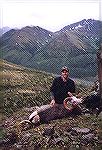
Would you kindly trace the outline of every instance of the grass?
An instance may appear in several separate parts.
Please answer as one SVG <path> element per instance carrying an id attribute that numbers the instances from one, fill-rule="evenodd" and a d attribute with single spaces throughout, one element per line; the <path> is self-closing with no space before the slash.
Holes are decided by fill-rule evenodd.
<path id="1" fill-rule="evenodd" d="M 14 112 L 24 107 L 30 107 L 38 105 L 38 106 L 49 103 L 50 99 L 50 87 L 54 78 L 54 75 L 52 74 L 48 74 L 48 73 L 30 69 L 28 68 L 23 67 L 10 63 L 9 63 L 6 61 L 4 61 L 0 60 L 0 83 L 0 96 L 1 108 L 1 112 L 8 116 Z M 86 92 L 86 87 L 81 84 L 79 80 L 77 83 L 76 90 L 77 93 L 79 91 L 84 95 L 90 91 L 87 90 Z"/>
<path id="2" fill-rule="evenodd" d="M 2 64 L 2 61 L 0 61 L 0 69 L 1 67 L 0 74 L 0 96 L 1 112 L 5 114 L 5 115 L 9 115 L 18 110 L 24 107 L 29 107 L 37 105 L 42 105 L 42 104 L 47 102 L 49 98 L 49 90 L 53 77 L 52 75 L 48 75 L 47 73 L 29 69 L 9 63 L 5 61 Z"/>
<path id="3" fill-rule="evenodd" d="M 5 134 L 5 133 L 11 130 L 15 130 L 19 136 L 20 140 L 27 132 L 30 132 L 31 134 L 29 141 L 30 145 L 28 144 L 28 148 L 30 146 L 30 148 L 34 149 L 34 144 L 37 145 L 42 142 L 42 150 L 45 149 L 53 150 L 62 149 L 64 150 L 62 146 L 58 146 L 54 145 L 53 147 L 49 147 L 48 143 L 47 145 L 48 138 L 42 136 L 42 133 L 45 127 L 50 126 L 55 126 L 55 128 L 56 136 L 60 136 L 63 140 L 64 138 L 65 145 L 65 149 L 69 148 L 73 150 L 76 149 L 76 145 L 77 144 L 73 145 L 72 140 L 71 141 L 67 135 L 67 137 L 65 136 L 66 130 L 66 128 L 71 127 L 77 126 L 81 128 L 91 128 L 99 138 L 101 141 L 102 139 L 102 119 L 98 118 L 97 119 L 94 115 L 86 116 L 79 116 L 75 118 L 69 117 L 70 118 L 65 118 L 52 121 L 48 124 L 43 124 L 36 128 L 33 128 L 28 131 L 22 132 L 23 133 L 18 133 L 17 128 L 17 124 L 22 120 L 26 118 L 30 115 L 31 112 L 27 112 L 25 108 L 30 108 L 37 105 L 39 106 L 45 104 L 49 103 L 50 97 L 50 92 L 49 94 L 50 89 L 54 76 L 53 74 L 48 74 L 44 72 L 29 69 L 9 63 L 5 61 L 2 63 L 0 60 L 0 78 L 2 79 L 0 83 L 0 121 L 1 123 L 8 120 L 8 118 L 14 121 L 16 123 L 11 127 L 7 127 L 6 131 L 3 128 L 0 129 L 0 137 L 2 140 Z M 91 89 L 91 86 L 87 88 L 87 86 L 82 84 L 82 80 L 81 82 L 77 80 L 76 92 L 80 91 L 83 96 L 88 95 Z M 101 144 L 96 143 L 96 148 L 90 144 L 89 147 L 87 144 L 87 150 L 101 150 Z M 80 142 L 78 138 L 74 140 L 76 143 Z M 84 146 L 81 150 L 85 150 Z"/>

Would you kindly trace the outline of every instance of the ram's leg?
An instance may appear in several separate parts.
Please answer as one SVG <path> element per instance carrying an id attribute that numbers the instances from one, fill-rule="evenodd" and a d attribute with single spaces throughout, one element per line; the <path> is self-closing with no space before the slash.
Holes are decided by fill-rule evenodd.
<path id="1" fill-rule="evenodd" d="M 31 128 L 33 126 L 32 122 L 31 122 L 28 120 L 24 120 L 19 123 L 17 129 L 18 127 L 19 132 L 21 132 Z"/>

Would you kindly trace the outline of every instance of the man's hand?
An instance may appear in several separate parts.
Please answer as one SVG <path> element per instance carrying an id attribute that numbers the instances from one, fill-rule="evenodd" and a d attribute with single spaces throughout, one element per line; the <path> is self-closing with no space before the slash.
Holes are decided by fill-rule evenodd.
<path id="1" fill-rule="evenodd" d="M 71 97 L 74 95 L 70 92 L 68 92 L 68 95 Z"/>
<path id="2" fill-rule="evenodd" d="M 53 106 L 55 105 L 55 100 L 54 99 L 52 100 L 51 101 L 50 105 Z"/>

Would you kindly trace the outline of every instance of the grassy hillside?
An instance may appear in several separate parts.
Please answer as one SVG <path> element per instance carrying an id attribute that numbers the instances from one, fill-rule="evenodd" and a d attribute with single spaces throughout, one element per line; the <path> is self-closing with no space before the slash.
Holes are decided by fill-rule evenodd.
<path id="1" fill-rule="evenodd" d="M 0 60 L 0 103 L 1 113 L 2 111 L 7 114 L 8 114 L 19 109 L 23 107 L 30 107 L 36 105 L 40 105 L 47 102 L 45 101 L 48 101 L 49 97 L 49 90 L 53 77 L 53 75 L 48 75 L 47 73 L 33 70 L 29 69 L 9 63 L 5 61 Z"/>
<path id="2" fill-rule="evenodd" d="M 54 79 L 54 74 L 50 74 L 43 72 L 35 70 L 33 70 L 23 67 L 13 64 L 3 60 L 0 60 L 0 103 L 1 113 L 8 115 L 12 113 L 21 108 L 26 107 L 30 107 L 38 105 L 46 104 L 50 102 L 50 87 L 52 83 L 53 77 Z M 87 82 L 80 80 L 77 79 L 76 82 L 76 86 L 77 90 L 81 91 L 85 93 L 86 90 L 85 87 L 88 86 Z"/>
<path id="3" fill-rule="evenodd" d="M 93 150 L 101 150 L 102 132 L 102 118 L 97 118 L 93 115 L 86 115 L 78 116 L 74 118 L 72 117 L 54 120 L 47 124 L 43 124 L 35 128 L 33 126 L 31 129 L 20 132 L 18 127 L 18 123 L 24 119 L 28 119 L 28 117 L 34 109 L 33 106 L 45 104 L 49 103 L 49 92 L 50 88 L 54 75 L 39 71 L 30 69 L 13 64 L 6 61 L 0 60 L 0 128 L 1 126 L 0 133 L 0 143 L 6 137 L 6 141 L 8 140 L 7 135 L 13 133 L 12 137 L 11 135 L 12 141 L 8 142 L 2 146 L 0 144 L 0 149 L 2 150 L 6 149 L 11 150 L 34 150 L 38 149 L 45 150 L 60 150 L 58 149 L 67 150 Z M 77 89 L 81 94 L 85 95 L 89 93 L 91 87 L 86 82 L 82 80 L 76 79 Z M 84 133 L 79 133 L 73 130 L 74 126 L 84 130 L 87 128 L 90 132 L 84 135 Z M 54 133 L 50 133 L 50 135 L 46 135 L 46 131 L 49 132 L 54 126 Z M 17 143 L 13 144 L 14 137 L 16 133 L 17 137 L 16 142 Z M 86 141 L 83 139 L 86 138 Z"/>

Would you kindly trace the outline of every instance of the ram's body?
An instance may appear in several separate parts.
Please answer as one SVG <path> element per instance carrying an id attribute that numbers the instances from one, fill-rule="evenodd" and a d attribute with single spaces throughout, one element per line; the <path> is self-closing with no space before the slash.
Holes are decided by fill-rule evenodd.
<path id="1" fill-rule="evenodd" d="M 39 121 L 42 123 L 46 123 L 52 120 L 59 119 L 64 118 L 62 117 L 67 117 L 73 115 L 77 115 L 81 113 L 81 110 L 76 107 L 77 108 L 74 108 L 71 110 L 70 111 L 65 108 L 63 104 L 56 104 L 56 105 L 52 107 L 51 105 L 44 105 L 40 107 L 34 112 L 30 115 L 29 119 L 31 122 L 33 118 L 34 120 L 34 117 L 39 116 L 39 120 L 40 119 Z"/>

